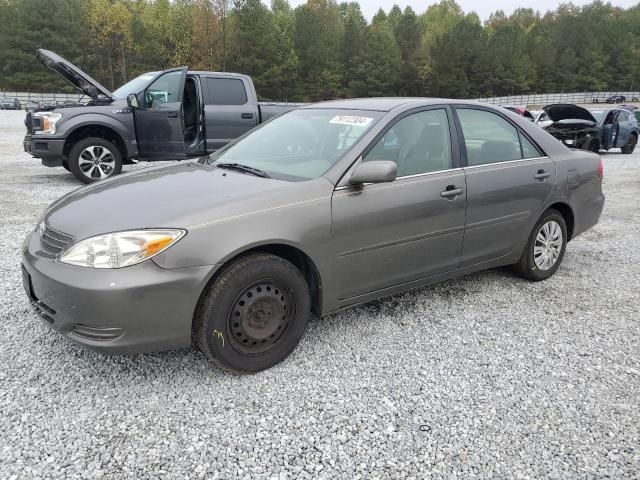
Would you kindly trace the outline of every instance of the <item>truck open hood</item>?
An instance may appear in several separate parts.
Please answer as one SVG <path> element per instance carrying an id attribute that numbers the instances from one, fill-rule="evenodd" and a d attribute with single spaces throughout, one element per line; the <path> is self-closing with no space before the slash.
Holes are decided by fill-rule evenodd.
<path id="1" fill-rule="evenodd" d="M 115 98 L 113 94 L 101 84 L 77 67 L 60 56 L 50 51 L 42 49 L 38 49 L 36 55 L 39 60 L 48 68 L 56 72 L 78 89 L 86 95 L 90 96 L 94 100 L 109 100 L 113 101 Z"/>
<path id="2" fill-rule="evenodd" d="M 571 120 L 582 123 L 587 122 L 597 123 L 592 114 L 584 108 L 573 104 L 553 104 L 543 107 L 543 109 L 547 114 L 550 120 L 554 122 L 567 121 Z"/>

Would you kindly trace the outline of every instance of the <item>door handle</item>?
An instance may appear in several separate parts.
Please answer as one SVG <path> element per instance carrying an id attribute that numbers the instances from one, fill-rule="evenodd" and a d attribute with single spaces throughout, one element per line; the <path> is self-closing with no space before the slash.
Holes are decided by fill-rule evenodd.
<path id="1" fill-rule="evenodd" d="M 252 119 L 254 116 L 254 114 L 252 113 L 241 113 L 241 118 L 244 119 Z"/>
<path id="2" fill-rule="evenodd" d="M 170 118 L 176 118 L 178 117 L 178 113 L 176 112 L 171 112 L 167 114 L 167 117 Z"/>
<path id="3" fill-rule="evenodd" d="M 461 195 L 464 191 L 464 189 L 460 187 L 457 187 L 453 185 L 448 185 L 445 190 L 440 193 L 440 196 L 444 198 L 451 199 L 455 198 L 456 196 Z"/>
<path id="4" fill-rule="evenodd" d="M 551 176 L 551 173 L 549 172 L 545 172 L 545 170 L 541 169 L 540 169 L 534 176 L 535 179 L 539 180 L 543 180 Z"/>

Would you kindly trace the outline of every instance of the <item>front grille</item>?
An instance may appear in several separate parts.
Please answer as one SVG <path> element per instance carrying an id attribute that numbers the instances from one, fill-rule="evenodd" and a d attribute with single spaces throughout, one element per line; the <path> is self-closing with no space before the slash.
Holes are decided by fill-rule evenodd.
<path id="1" fill-rule="evenodd" d="M 66 247 L 73 241 L 73 237 L 67 234 L 58 231 L 46 226 L 40 238 L 42 248 L 47 254 L 56 255 L 66 249 Z"/>
<path id="2" fill-rule="evenodd" d="M 33 128 L 32 119 L 33 115 L 31 111 L 27 110 L 25 121 L 25 125 L 29 134 L 33 134 Z"/>

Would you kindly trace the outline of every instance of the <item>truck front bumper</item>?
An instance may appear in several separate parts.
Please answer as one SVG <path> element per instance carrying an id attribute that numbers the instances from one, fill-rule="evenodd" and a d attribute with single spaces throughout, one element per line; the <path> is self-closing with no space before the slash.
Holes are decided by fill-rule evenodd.
<path id="1" fill-rule="evenodd" d="M 64 154 L 64 149 L 65 139 L 55 138 L 49 138 L 42 136 L 27 134 L 23 140 L 23 147 L 25 152 L 31 154 L 33 157 L 42 159 L 42 164 L 46 166 L 53 167 L 62 166 Z"/>
<path id="2" fill-rule="evenodd" d="M 193 316 L 201 293 L 205 287 L 212 267 L 204 266 L 176 269 L 162 269 L 152 259 L 130 267 L 103 270 L 79 267 L 63 264 L 52 258 L 47 258 L 40 250 L 40 240 L 37 232 L 32 232 L 25 241 L 22 252 L 22 271 L 24 288 L 33 307 L 45 323 L 69 339 L 91 349 L 109 353 L 130 354 L 190 347 Z"/>

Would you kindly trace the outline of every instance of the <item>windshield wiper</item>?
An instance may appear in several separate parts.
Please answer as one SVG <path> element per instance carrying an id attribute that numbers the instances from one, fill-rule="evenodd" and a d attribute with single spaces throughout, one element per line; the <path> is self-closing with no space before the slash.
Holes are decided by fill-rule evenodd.
<path id="1" fill-rule="evenodd" d="M 266 178 L 271 178 L 269 174 L 262 170 L 256 168 L 241 164 L 237 163 L 215 163 L 214 165 L 218 167 L 227 169 L 240 171 L 252 174 L 259 177 Z"/>

